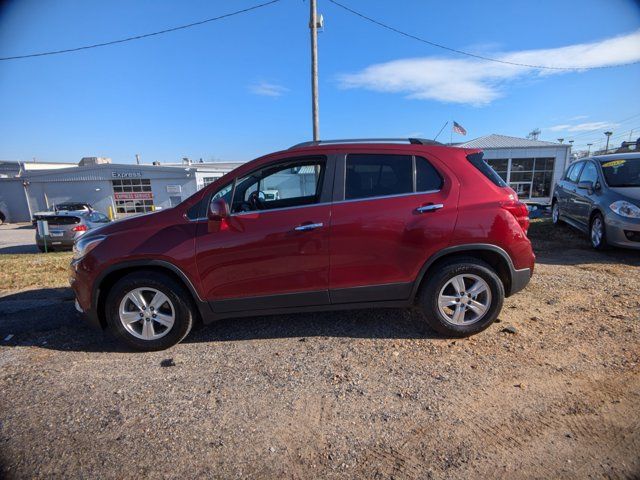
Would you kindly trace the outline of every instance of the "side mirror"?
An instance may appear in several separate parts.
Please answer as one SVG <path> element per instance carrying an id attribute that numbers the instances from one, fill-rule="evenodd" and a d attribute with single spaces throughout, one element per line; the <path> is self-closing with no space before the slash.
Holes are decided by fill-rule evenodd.
<path id="1" fill-rule="evenodd" d="M 230 215 L 230 211 L 229 206 L 226 201 L 222 198 L 218 198 L 211 201 L 208 212 L 208 221 L 220 221 Z"/>
<path id="2" fill-rule="evenodd" d="M 593 193 L 594 189 L 594 185 L 593 182 L 589 181 L 582 181 L 578 183 L 578 188 L 587 190 L 589 194 Z"/>

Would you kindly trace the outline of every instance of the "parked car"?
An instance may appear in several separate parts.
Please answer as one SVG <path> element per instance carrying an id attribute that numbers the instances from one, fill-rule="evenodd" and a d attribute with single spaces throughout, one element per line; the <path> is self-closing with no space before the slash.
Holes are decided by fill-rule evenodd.
<path id="1" fill-rule="evenodd" d="M 37 219 L 36 217 L 50 216 L 55 215 L 60 212 L 81 213 L 89 213 L 94 211 L 92 207 L 89 203 L 83 202 L 63 202 L 52 206 L 49 210 L 36 212 L 32 216 L 32 223 L 35 225 Z"/>
<path id="2" fill-rule="evenodd" d="M 635 249 L 640 249 L 640 153 L 626 153 L 591 157 L 573 163 L 555 187 L 552 202 L 552 221 L 556 224 L 562 221 L 589 234 L 591 245 L 596 249 L 604 249 L 610 245 Z"/>
<path id="3" fill-rule="evenodd" d="M 76 240 L 90 230 L 104 225 L 110 222 L 109 218 L 101 213 L 93 211 L 92 212 L 72 213 L 61 212 L 58 214 L 39 216 L 34 217 L 34 221 L 41 220 L 46 220 L 48 224 L 49 234 L 42 237 L 36 228 L 36 245 L 40 251 L 44 251 L 72 249 L 75 241 Z"/>
<path id="4" fill-rule="evenodd" d="M 107 328 L 129 345 L 140 350 L 162 350 L 184 339 L 196 321 L 207 323 L 224 318 L 309 311 L 380 307 L 418 307 L 430 327 L 447 336 L 462 337 L 482 331 L 496 319 L 505 298 L 527 286 L 533 271 L 535 258 L 527 234 L 529 223 L 527 208 L 485 161 L 480 150 L 447 147 L 431 141 L 411 139 L 409 144 L 342 141 L 307 143 L 253 160 L 235 169 L 172 209 L 113 223 L 77 239 L 71 269 L 71 283 L 76 295 L 76 306 L 95 327 Z M 267 200 L 260 188 L 266 184 L 279 191 L 279 199 Z"/>

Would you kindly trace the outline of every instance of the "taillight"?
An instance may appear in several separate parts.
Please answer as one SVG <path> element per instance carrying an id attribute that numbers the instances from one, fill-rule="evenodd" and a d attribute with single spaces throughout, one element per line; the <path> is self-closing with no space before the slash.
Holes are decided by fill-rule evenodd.
<path id="1" fill-rule="evenodd" d="M 88 228 L 86 225 L 82 224 L 75 226 L 72 229 L 72 231 L 77 232 L 84 232 L 88 230 Z"/>
<path id="2" fill-rule="evenodd" d="M 526 234 L 528 230 L 530 222 L 529 219 L 529 213 L 526 204 L 516 200 L 512 200 L 507 202 L 502 203 L 501 207 L 508 211 L 514 216 L 518 223 Z"/>

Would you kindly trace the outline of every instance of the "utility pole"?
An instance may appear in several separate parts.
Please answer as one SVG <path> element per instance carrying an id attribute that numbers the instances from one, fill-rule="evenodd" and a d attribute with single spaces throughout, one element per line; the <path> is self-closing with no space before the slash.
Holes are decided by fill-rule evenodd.
<path id="1" fill-rule="evenodd" d="M 135 154 L 136 161 L 139 166 L 140 164 L 140 159 L 139 154 Z"/>
<path id="2" fill-rule="evenodd" d="M 318 26 L 317 13 L 317 0 L 310 0 L 310 21 L 309 25 L 311 32 L 311 60 L 312 92 L 312 112 L 313 134 L 313 141 L 319 141 L 319 114 L 318 110 L 319 106 L 318 101 L 318 76 L 317 43 L 317 30 Z"/>
<path id="3" fill-rule="evenodd" d="M 588 149 L 587 157 L 588 156 L 590 155 L 590 151 L 591 147 L 593 144 L 591 143 L 587 143 Z"/>
<path id="4" fill-rule="evenodd" d="M 607 138 L 606 142 L 605 155 L 608 151 L 609 147 L 609 141 L 611 136 L 613 132 L 609 131 L 607 131 L 603 133 L 605 134 Z"/>

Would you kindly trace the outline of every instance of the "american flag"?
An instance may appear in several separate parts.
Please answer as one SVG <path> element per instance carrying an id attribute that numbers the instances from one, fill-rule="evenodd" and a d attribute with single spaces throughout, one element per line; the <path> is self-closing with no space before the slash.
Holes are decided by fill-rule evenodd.
<path id="1" fill-rule="evenodd" d="M 459 134 L 462 135 L 466 135 L 467 133 L 467 131 L 461 125 L 454 121 L 453 124 L 453 128 L 452 128 L 454 132 Z"/>

